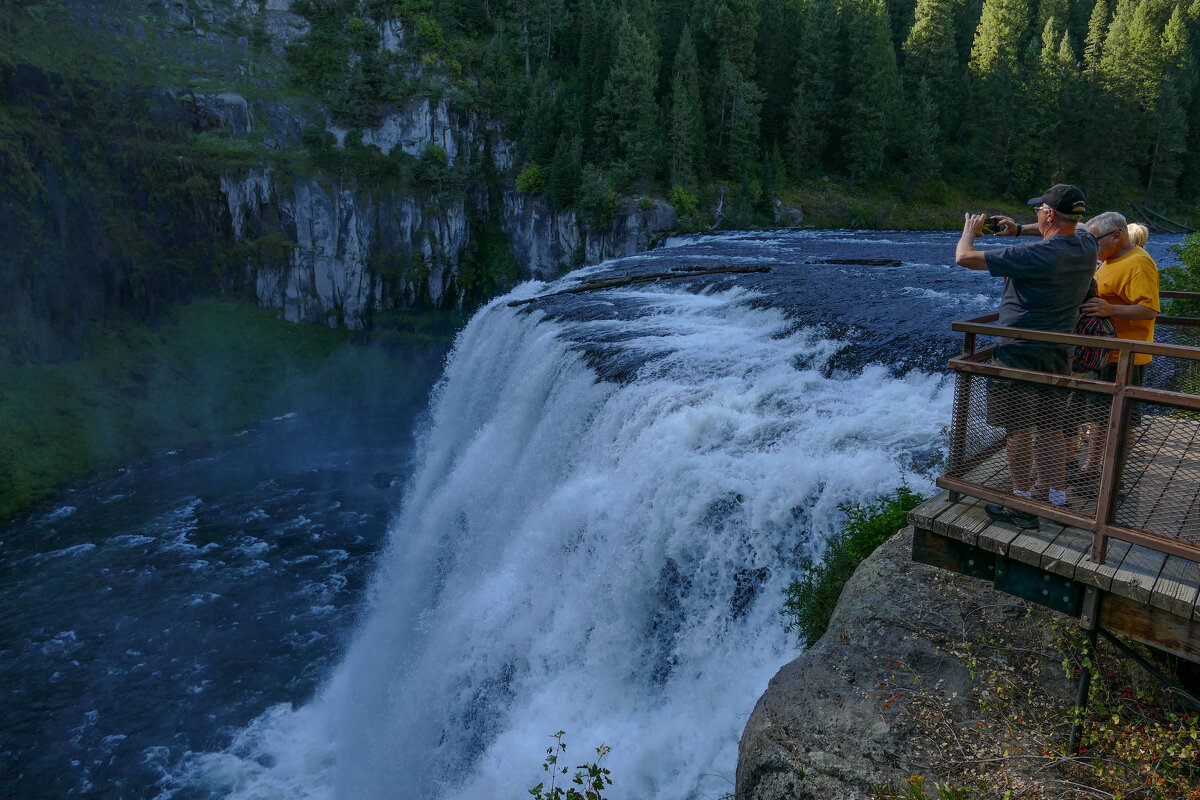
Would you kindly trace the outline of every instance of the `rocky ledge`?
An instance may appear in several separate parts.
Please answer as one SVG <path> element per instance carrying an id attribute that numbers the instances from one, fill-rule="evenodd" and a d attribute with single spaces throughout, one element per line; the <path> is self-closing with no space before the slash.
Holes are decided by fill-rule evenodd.
<path id="1" fill-rule="evenodd" d="M 740 743 L 736 782 L 737 800 L 843 800 L 895 795 L 911 780 L 960 785 L 1020 785 L 1042 798 L 1036 787 L 1047 779 L 1044 755 L 1022 776 L 1011 754 L 1044 752 L 1066 748 L 1065 720 L 1073 699 L 1074 683 L 1062 670 L 1063 645 L 1071 628 L 1066 618 L 993 590 L 987 583 L 911 562 L 912 528 L 895 536 L 860 566 L 845 588 L 825 636 L 777 673 L 749 718 Z M 1009 761 L 1004 776 L 989 774 L 981 765 Z"/>

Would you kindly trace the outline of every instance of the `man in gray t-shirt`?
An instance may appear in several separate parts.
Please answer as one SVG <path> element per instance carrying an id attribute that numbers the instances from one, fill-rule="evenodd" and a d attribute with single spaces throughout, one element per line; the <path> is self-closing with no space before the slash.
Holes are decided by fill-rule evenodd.
<path id="1" fill-rule="evenodd" d="M 1076 231 L 1076 226 L 1086 209 L 1084 194 L 1076 187 L 1060 183 L 1028 203 L 1037 206 L 1035 225 L 1020 225 L 1006 217 L 997 218 L 1003 235 L 1037 234 L 1042 240 L 988 252 L 977 250 L 973 244 L 982 231 L 985 214 L 966 214 L 963 232 L 956 250 L 956 264 L 972 269 L 985 270 L 1006 280 L 999 316 L 1000 325 L 1073 333 L 1081 305 L 1086 299 L 1095 267 L 1098 247 L 1095 237 L 1085 230 Z M 1056 505 L 1066 505 L 1065 476 L 1066 449 L 1059 420 L 1063 398 L 1034 384 L 999 380 L 988 394 L 988 424 L 1006 429 L 1009 466 L 1014 496 L 1044 499 Z M 1072 346 L 1002 338 L 996 350 L 996 360 L 1006 366 L 1069 375 Z M 994 519 L 1026 527 L 1036 527 L 1039 519 L 1034 515 L 990 504 L 985 510 Z"/>

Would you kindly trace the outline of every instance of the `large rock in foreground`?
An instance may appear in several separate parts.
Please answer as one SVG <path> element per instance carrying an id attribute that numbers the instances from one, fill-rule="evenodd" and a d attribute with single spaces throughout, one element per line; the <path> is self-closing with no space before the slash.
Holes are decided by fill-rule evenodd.
<path id="1" fill-rule="evenodd" d="M 1073 686 L 1050 659 L 1056 652 L 1049 623 L 1051 612 L 1030 607 L 982 582 L 911 562 L 912 528 L 896 535 L 860 566 L 845 588 L 826 635 L 776 675 L 749 718 L 740 744 L 736 783 L 737 800 L 847 800 L 872 797 L 872 786 L 900 786 L 913 774 L 937 781 L 947 765 L 944 755 L 955 749 L 958 725 L 975 730 L 986 685 L 971 676 L 971 652 L 982 645 L 1004 660 L 1024 657 L 1027 662 L 1000 667 L 1027 684 L 1022 689 L 1060 708 L 1068 705 Z M 1020 650 L 995 643 L 1020 641 Z"/>

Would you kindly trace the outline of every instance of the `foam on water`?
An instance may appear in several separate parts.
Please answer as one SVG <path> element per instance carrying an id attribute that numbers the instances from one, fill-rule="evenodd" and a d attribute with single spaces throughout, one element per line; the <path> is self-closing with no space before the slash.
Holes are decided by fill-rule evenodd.
<path id="1" fill-rule="evenodd" d="M 275 706 L 241 733 L 226 752 L 191 755 L 183 771 L 164 779 L 164 797 L 183 784 L 235 798 L 352 798 L 521 797 L 538 781 L 549 734 L 562 729 L 577 759 L 606 742 L 615 798 L 684 798 L 731 791 L 738 739 L 747 716 L 772 675 L 795 653 L 778 617 L 783 588 L 792 576 L 783 559 L 793 548 L 818 556 L 843 504 L 894 489 L 912 453 L 936 450 L 953 391 L 943 377 L 916 372 L 895 379 L 883 365 L 826 376 L 821 368 L 843 345 L 773 309 L 755 307 L 753 294 L 742 289 L 693 293 L 657 286 L 607 294 L 606 301 L 636 302 L 641 316 L 631 319 L 560 322 L 495 301 L 475 317 L 460 336 L 435 396 L 415 476 L 370 591 L 370 608 L 344 661 L 319 696 L 305 707 Z M 630 381 L 597 381 L 594 359 L 623 357 L 638 365 Z M 528 297 L 546 288 L 530 283 L 513 294 Z M 909 485 L 928 490 L 928 479 L 908 474 Z M 586 350 L 590 342 L 605 342 L 604 356 Z M 318 586 L 300 591 L 320 604 Z"/>

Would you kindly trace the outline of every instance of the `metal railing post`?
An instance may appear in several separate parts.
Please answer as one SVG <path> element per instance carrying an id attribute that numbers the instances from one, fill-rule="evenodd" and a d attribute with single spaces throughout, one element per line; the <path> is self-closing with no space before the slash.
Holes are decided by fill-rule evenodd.
<path id="1" fill-rule="evenodd" d="M 965 454 L 967 423 L 970 405 L 970 377 L 959 374 L 955 378 L 955 397 L 952 415 L 949 461 L 949 468 L 953 473 L 959 459 Z M 975 355 L 976 333 L 966 331 L 964 335 L 963 356 Z M 953 490 L 948 493 L 950 502 L 957 503 L 961 496 L 959 492 Z"/>
<path id="2" fill-rule="evenodd" d="M 1128 424 L 1128 412 L 1125 391 L 1129 384 L 1135 354 L 1126 346 L 1120 349 L 1118 362 L 1115 372 L 1115 391 L 1110 409 L 1105 446 L 1101 467 L 1101 476 L 1096 505 L 1096 526 L 1089 558 L 1094 563 L 1105 563 L 1108 540 L 1108 528 L 1115 510 L 1117 489 L 1125 450 L 1125 440 Z"/>

